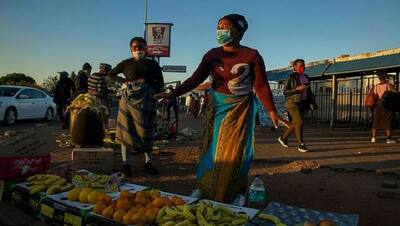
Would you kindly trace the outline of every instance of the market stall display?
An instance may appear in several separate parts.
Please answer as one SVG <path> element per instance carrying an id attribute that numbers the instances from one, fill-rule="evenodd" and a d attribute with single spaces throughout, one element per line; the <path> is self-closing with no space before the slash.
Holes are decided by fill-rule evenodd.
<path id="1" fill-rule="evenodd" d="M 319 211 L 315 210 L 296 207 L 272 201 L 264 210 L 252 220 L 253 225 L 262 225 L 271 226 L 281 224 L 281 226 L 285 225 L 290 226 L 298 226 L 302 225 L 317 226 L 356 226 L 358 223 L 358 214 L 342 214 Z"/>

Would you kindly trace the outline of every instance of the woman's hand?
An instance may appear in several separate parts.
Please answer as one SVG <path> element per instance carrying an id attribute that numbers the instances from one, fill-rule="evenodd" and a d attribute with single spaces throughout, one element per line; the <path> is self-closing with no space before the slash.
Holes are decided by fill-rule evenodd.
<path id="1" fill-rule="evenodd" d="M 272 122 L 275 128 L 278 127 L 279 124 L 281 124 L 287 128 L 290 128 L 292 126 L 291 123 L 281 118 L 275 111 L 270 111 L 272 112 L 269 112 L 270 117 L 271 117 Z"/>
<path id="2" fill-rule="evenodd" d="M 297 86 L 295 89 L 298 91 L 302 91 L 308 88 L 307 87 L 307 86 L 303 84 L 304 85 Z"/>

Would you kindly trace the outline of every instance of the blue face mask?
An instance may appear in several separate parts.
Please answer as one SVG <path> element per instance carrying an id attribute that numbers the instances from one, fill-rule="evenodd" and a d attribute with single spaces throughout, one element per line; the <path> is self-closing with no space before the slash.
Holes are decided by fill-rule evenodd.
<path id="1" fill-rule="evenodd" d="M 225 45 L 233 41 L 233 39 L 230 34 L 230 30 L 217 30 L 216 39 L 218 43 L 218 44 L 223 45 Z"/>

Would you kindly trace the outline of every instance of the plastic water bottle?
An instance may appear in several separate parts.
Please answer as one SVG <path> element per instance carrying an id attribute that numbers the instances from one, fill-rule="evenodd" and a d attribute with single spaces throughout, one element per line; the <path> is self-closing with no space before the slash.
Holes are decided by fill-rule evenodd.
<path id="1" fill-rule="evenodd" d="M 264 185 L 259 175 L 256 175 L 255 178 L 251 184 L 248 193 L 248 205 L 250 208 L 261 209 L 265 207 L 266 201 L 266 190 Z"/>

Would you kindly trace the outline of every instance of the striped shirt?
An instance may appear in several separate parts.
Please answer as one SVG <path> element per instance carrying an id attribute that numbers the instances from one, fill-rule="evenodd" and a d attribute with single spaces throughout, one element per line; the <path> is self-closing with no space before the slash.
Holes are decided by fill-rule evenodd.
<path id="1" fill-rule="evenodd" d="M 91 75 L 90 76 L 88 82 L 88 89 L 89 93 L 103 99 L 107 97 L 108 93 L 107 85 L 105 77 L 106 76 L 100 73 L 95 73 Z"/>

